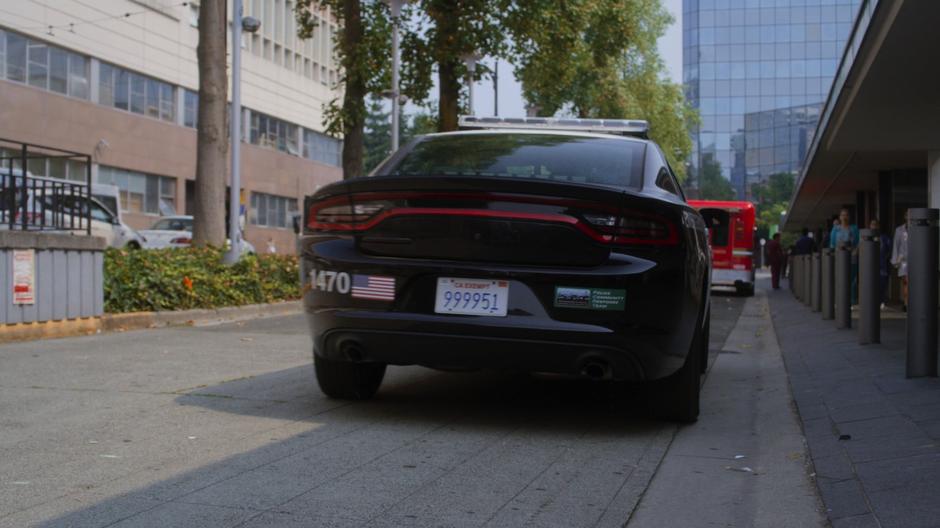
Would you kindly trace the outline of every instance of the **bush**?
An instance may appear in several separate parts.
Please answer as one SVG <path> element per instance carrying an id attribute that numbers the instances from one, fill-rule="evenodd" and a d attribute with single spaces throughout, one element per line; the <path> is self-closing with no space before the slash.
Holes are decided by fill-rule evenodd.
<path id="1" fill-rule="evenodd" d="M 300 295 L 297 257 L 276 255 L 246 255 L 234 267 L 222 264 L 222 250 L 215 248 L 175 248 L 158 250 L 131 250 L 107 249 L 104 258 L 104 289 L 105 311 L 113 313 L 140 311 L 179 310 L 199 308 L 213 308 L 299 299 Z"/>

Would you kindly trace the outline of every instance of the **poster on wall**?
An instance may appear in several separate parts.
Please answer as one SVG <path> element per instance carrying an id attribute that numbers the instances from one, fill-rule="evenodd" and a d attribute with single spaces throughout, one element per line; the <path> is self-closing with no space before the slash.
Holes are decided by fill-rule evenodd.
<path id="1" fill-rule="evenodd" d="M 35 278 L 35 253 L 33 249 L 13 250 L 13 304 L 25 304 L 30 305 L 34 304 Z"/>

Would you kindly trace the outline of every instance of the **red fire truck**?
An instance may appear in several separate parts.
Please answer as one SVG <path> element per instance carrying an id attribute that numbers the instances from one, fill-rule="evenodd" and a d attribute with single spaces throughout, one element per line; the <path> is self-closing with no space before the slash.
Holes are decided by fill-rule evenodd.
<path id="1" fill-rule="evenodd" d="M 721 286 L 734 287 L 740 294 L 753 295 L 755 282 L 755 258 L 754 231 L 756 218 L 754 205 L 746 201 L 729 201 L 689 200 L 689 204 L 700 211 L 709 230 L 709 237 L 713 255 L 712 286 Z"/>

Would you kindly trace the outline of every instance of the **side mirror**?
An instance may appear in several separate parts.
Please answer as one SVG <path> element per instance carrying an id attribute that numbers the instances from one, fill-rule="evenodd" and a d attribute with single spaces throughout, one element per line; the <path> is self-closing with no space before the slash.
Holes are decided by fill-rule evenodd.
<path id="1" fill-rule="evenodd" d="M 292 216 L 292 224 L 294 233 L 299 235 L 301 232 L 301 217 L 298 213 Z"/>

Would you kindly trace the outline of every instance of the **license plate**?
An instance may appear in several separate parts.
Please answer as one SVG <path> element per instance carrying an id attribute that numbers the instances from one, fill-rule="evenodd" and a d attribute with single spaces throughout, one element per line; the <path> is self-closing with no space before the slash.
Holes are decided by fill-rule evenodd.
<path id="1" fill-rule="evenodd" d="M 435 313 L 491 316 L 507 316 L 508 287 L 508 281 L 453 278 L 438 278 L 435 302 Z"/>

